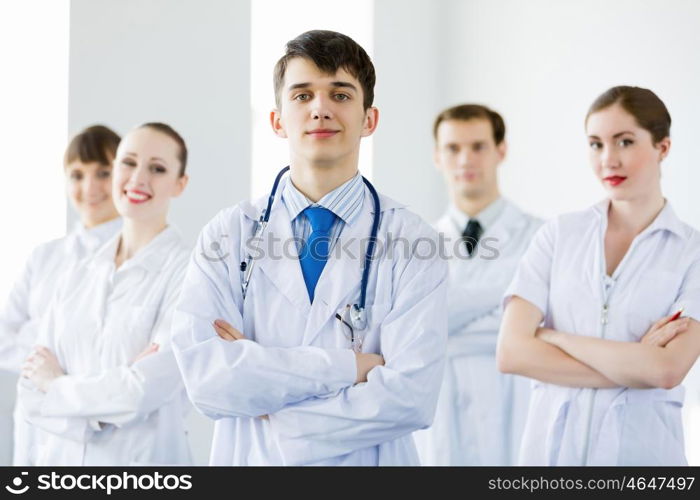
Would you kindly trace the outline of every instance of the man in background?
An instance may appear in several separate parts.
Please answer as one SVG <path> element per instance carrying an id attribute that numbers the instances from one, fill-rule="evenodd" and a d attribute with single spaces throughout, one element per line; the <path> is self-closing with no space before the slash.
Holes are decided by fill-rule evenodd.
<path id="1" fill-rule="evenodd" d="M 501 298 L 514 274 L 519 260 L 542 221 L 523 212 L 500 194 L 497 170 L 506 156 L 505 125 L 501 115 L 484 106 L 465 103 L 445 110 L 437 116 L 434 126 L 434 160 L 436 168 L 443 174 L 450 196 L 450 205 L 436 226 L 443 236 L 450 263 L 449 286 L 448 346 L 446 367 L 434 423 L 430 428 L 413 433 L 423 465 L 510 465 L 515 463 L 529 398 L 529 380 L 502 374 L 496 368 L 495 351 L 501 316 Z"/>

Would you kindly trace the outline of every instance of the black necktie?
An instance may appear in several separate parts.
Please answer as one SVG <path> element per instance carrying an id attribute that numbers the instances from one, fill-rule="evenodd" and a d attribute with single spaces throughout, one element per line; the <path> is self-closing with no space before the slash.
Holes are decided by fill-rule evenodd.
<path id="1" fill-rule="evenodd" d="M 483 232 L 483 230 L 479 222 L 475 219 L 470 219 L 465 229 L 462 234 L 462 240 L 465 243 L 469 257 L 473 257 L 472 256 L 477 247 L 479 239 Z"/>

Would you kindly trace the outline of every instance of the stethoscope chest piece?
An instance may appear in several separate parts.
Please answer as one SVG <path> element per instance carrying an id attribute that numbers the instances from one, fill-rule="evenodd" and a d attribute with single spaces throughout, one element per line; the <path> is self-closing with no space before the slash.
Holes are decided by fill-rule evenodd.
<path id="1" fill-rule="evenodd" d="M 355 303 L 350 309 L 349 313 L 351 322 L 354 328 L 358 330 L 365 330 L 367 327 L 367 318 L 365 308 L 361 308 Z"/>

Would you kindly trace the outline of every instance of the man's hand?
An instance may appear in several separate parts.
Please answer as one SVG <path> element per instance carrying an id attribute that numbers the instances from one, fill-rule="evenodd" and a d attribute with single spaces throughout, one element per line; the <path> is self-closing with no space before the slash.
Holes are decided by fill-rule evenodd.
<path id="1" fill-rule="evenodd" d="M 367 375 L 370 370 L 377 366 L 384 366 L 384 359 L 381 355 L 370 353 L 355 353 L 356 357 L 357 371 L 357 379 L 355 383 L 367 382 Z"/>
<path id="2" fill-rule="evenodd" d="M 221 338 L 227 341 L 232 341 L 245 339 L 245 336 L 231 325 L 224 320 L 218 319 L 214 321 L 213 325 L 216 332 Z M 270 421 L 268 415 L 262 415 L 257 418 Z"/>
<path id="3" fill-rule="evenodd" d="M 47 347 L 43 346 L 37 345 L 32 353 L 27 358 L 22 367 L 21 376 L 30 380 L 37 388 L 43 392 L 47 392 L 49 386 L 52 381 L 66 374 L 61 367 L 57 358 Z"/>
<path id="4" fill-rule="evenodd" d="M 213 324 L 215 330 L 218 336 L 225 340 L 230 341 L 241 340 L 246 338 L 241 332 L 236 329 L 231 325 L 224 320 L 220 319 L 216 319 Z"/>

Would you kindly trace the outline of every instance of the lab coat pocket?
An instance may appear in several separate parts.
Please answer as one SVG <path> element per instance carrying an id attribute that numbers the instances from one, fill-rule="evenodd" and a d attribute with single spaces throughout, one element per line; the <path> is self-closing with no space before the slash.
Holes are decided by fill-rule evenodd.
<path id="1" fill-rule="evenodd" d="M 521 442 L 518 464 L 523 465 L 547 466 L 559 465 L 560 456 L 568 444 L 564 442 L 566 433 L 572 396 L 570 390 L 566 388 L 538 382 L 532 389 L 529 409 Z"/>
<path id="2" fill-rule="evenodd" d="M 674 312 L 671 309 L 677 298 L 683 279 L 682 273 L 667 271 L 651 271 L 639 277 L 636 285 L 633 290 L 629 304 L 629 335 L 634 339 L 641 339 L 652 324 L 661 318 Z"/>
<path id="3" fill-rule="evenodd" d="M 687 465 L 684 449 L 684 441 L 681 414 L 683 399 L 683 387 L 678 387 L 670 391 L 659 389 L 629 389 L 624 406 L 617 413 L 618 419 L 616 427 L 619 433 L 619 448 L 616 462 L 609 465 L 636 466 L 650 466 L 655 465 L 674 466 Z"/>
<path id="4" fill-rule="evenodd" d="M 546 465 L 551 466 L 559 465 L 559 459 L 565 432 L 567 425 L 570 401 L 563 401 L 554 415 L 547 433 L 546 442 Z"/>
<path id="5" fill-rule="evenodd" d="M 504 416 L 505 409 L 502 391 L 502 375 L 497 371 L 495 359 L 492 355 L 471 353 L 471 355 L 449 356 L 446 365 L 446 376 L 455 389 L 453 411 L 456 416 L 452 433 L 458 442 L 463 457 L 473 457 L 474 461 L 470 464 L 488 464 L 501 463 L 500 451 L 503 447 L 502 440 L 505 431 Z"/>

